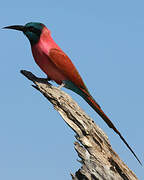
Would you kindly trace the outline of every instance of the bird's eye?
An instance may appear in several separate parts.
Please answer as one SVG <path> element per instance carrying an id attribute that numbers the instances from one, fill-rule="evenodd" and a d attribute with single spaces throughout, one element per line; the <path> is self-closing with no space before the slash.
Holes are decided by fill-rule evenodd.
<path id="1" fill-rule="evenodd" d="M 35 28 L 36 27 L 30 26 L 27 28 L 27 31 L 37 34 L 38 36 L 42 33 L 41 32 L 40 30 Z"/>
<path id="2" fill-rule="evenodd" d="M 31 26 L 27 29 L 31 32 L 35 32 L 35 28 Z"/>

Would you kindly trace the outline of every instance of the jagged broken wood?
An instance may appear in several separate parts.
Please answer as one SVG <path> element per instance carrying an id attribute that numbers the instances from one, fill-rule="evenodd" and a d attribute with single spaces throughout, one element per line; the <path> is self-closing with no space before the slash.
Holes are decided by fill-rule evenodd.
<path id="1" fill-rule="evenodd" d="M 29 71 L 21 70 L 21 73 L 35 84 L 31 86 L 35 87 L 39 91 L 52 103 L 54 107 L 60 114 L 66 123 L 75 131 L 78 142 L 75 142 L 74 145 L 79 157 L 81 158 L 81 162 L 82 166 L 75 174 L 76 175 L 71 174 L 73 180 L 137 180 L 136 176 L 122 161 L 112 148 L 106 135 L 94 122 L 78 105 L 70 96 L 56 87 L 53 86 L 44 79 L 37 77 L 30 72 Z"/>

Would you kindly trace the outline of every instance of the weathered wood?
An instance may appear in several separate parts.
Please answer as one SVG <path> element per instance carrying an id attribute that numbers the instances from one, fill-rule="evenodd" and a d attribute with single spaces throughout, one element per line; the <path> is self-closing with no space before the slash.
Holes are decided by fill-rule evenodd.
<path id="1" fill-rule="evenodd" d="M 78 141 L 74 143 L 76 152 L 77 151 L 78 155 L 81 159 L 82 167 L 73 175 L 71 174 L 73 180 L 136 180 L 137 178 L 135 174 L 126 166 L 112 148 L 110 144 L 107 136 L 94 122 L 78 105 L 70 96 L 56 87 L 53 86 L 44 79 L 38 78 L 28 71 L 22 70 L 21 73 L 35 84 L 33 86 L 39 91 L 52 103 L 54 107 L 60 114 L 66 123 L 74 130 L 76 134 L 76 138 Z"/>

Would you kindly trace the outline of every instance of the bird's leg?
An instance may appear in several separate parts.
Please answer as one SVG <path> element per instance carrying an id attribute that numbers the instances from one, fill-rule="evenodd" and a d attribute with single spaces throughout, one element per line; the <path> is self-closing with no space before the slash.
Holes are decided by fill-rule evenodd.
<path id="1" fill-rule="evenodd" d="M 47 76 L 46 80 L 49 81 L 51 81 L 51 78 Z"/>
<path id="2" fill-rule="evenodd" d="M 59 86 L 58 85 L 58 89 L 60 89 L 66 85 L 63 83 Z"/>

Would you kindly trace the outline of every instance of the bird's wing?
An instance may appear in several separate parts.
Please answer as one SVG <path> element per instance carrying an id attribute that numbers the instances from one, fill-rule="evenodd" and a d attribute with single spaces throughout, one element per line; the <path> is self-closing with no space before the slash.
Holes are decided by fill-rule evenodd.
<path id="1" fill-rule="evenodd" d="M 70 59 L 63 51 L 59 49 L 54 48 L 50 50 L 48 55 L 51 60 L 59 70 L 63 73 L 66 78 L 67 76 L 67 80 L 69 80 L 75 84 L 76 86 L 84 91 L 85 91 L 86 95 L 87 93 L 89 94 L 88 90 L 83 81 L 80 75 L 74 65 Z"/>
<path id="2" fill-rule="evenodd" d="M 122 140 L 133 154 L 139 162 L 141 165 L 141 163 L 137 156 L 129 145 L 120 133 L 116 128 L 109 118 L 108 118 L 102 110 L 100 106 L 98 104 L 92 97 L 89 93 L 84 83 L 77 70 L 69 58 L 62 50 L 56 49 L 51 49 L 49 53 L 49 56 L 51 60 L 55 65 L 67 78 L 67 80 L 69 80 L 74 83 L 77 87 L 87 94 L 89 96 L 83 97 L 90 106 L 99 114 L 109 127 L 113 129 L 120 137 Z"/>

